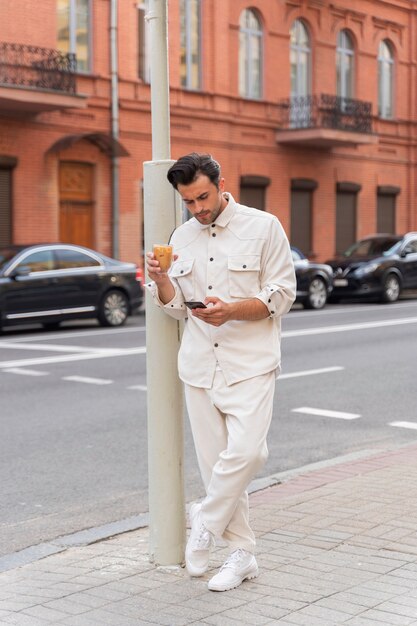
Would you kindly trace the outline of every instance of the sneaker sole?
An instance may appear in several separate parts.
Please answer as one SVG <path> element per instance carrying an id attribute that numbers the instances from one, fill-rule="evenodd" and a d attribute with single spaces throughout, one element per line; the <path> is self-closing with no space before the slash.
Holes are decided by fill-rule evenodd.
<path id="1" fill-rule="evenodd" d="M 259 570 L 258 568 L 253 572 L 248 574 L 243 578 L 235 584 L 227 586 L 221 586 L 223 587 L 217 586 L 210 586 L 210 580 L 208 584 L 208 589 L 212 591 L 216 591 L 219 592 L 231 590 L 236 588 L 242 584 L 245 580 L 251 580 L 259 576 Z"/>

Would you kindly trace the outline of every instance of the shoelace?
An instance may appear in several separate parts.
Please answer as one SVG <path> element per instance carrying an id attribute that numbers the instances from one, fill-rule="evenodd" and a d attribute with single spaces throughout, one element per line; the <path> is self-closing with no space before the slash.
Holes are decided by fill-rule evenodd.
<path id="1" fill-rule="evenodd" d="M 245 552 L 243 549 L 239 548 L 236 550 L 227 557 L 223 565 L 221 566 L 220 571 L 227 568 L 233 567 L 233 564 L 237 562 L 243 557 L 245 556 Z"/>
<path id="2" fill-rule="evenodd" d="M 204 527 L 203 523 L 200 528 L 200 531 L 194 542 L 194 550 L 205 550 L 209 548 L 211 541 L 211 537 L 210 532 Z"/>

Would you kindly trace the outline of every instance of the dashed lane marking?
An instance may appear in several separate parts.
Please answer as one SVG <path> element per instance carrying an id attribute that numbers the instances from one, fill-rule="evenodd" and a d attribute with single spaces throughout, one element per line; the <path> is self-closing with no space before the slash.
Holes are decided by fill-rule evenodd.
<path id="1" fill-rule="evenodd" d="M 128 388 L 126 389 L 130 390 L 134 390 L 147 391 L 147 386 L 143 385 L 134 385 L 126 387 Z"/>
<path id="2" fill-rule="evenodd" d="M 332 366 L 330 367 L 317 369 L 307 370 L 296 372 L 281 374 L 277 377 L 277 380 L 313 375 L 319 374 L 328 373 L 344 370 L 344 367 L 340 366 Z"/>
<path id="3" fill-rule="evenodd" d="M 84 383 L 88 384 L 103 385 L 113 384 L 114 380 L 95 378 L 89 377 L 85 377 L 73 375 L 74 376 L 67 376 L 62 378 L 62 380 L 66 380 L 67 381 Z"/>
<path id="4" fill-rule="evenodd" d="M 409 429 L 417 430 L 417 424 L 416 422 L 402 421 L 395 421 L 389 423 L 389 426 L 404 428 Z"/>
<path id="5" fill-rule="evenodd" d="M 319 409 L 311 407 L 301 407 L 293 409 L 292 408 L 292 412 L 327 417 L 347 420 L 351 420 L 356 419 L 361 417 L 361 414 L 356 414 L 337 411 L 323 409 Z"/>
<path id="6" fill-rule="evenodd" d="M 10 368 L 2 370 L 7 373 L 11 373 L 20 375 L 35 376 L 44 376 L 49 375 L 49 372 L 47 372 L 36 370 L 32 370 L 20 368 Z"/>
<path id="7" fill-rule="evenodd" d="M 53 363 L 64 363 L 74 361 L 78 361 L 103 358 L 119 357 L 124 356 L 129 356 L 137 354 L 146 354 L 146 347 L 138 347 L 140 348 L 116 349 L 107 349 L 100 352 L 91 351 L 91 353 L 81 354 L 71 354 L 65 355 L 24 359 L 7 361 L 0 361 L 0 369 L 18 367 L 22 367 L 34 365 L 41 365 Z"/>

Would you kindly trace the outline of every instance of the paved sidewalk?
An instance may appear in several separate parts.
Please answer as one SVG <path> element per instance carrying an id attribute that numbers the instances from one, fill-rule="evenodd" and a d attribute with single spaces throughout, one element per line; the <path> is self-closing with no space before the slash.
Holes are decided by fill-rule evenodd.
<path id="1" fill-rule="evenodd" d="M 226 548 L 217 548 L 213 555 L 213 569 L 202 579 L 190 579 L 182 568 L 155 568 L 147 561 L 148 528 L 143 528 L 83 547 L 74 547 L 13 570 L 0 574 L 0 624 L 39 626 L 62 624 L 70 626 L 118 626 L 207 624 L 223 626 L 278 624 L 282 625 L 329 626 L 344 624 L 351 626 L 400 626 L 417 625 L 417 444 L 293 476 L 281 484 L 251 494 L 251 508 L 253 525 L 258 537 L 257 559 L 260 566 L 260 576 L 232 591 L 221 593 L 209 592 L 205 583 L 225 558 Z"/>

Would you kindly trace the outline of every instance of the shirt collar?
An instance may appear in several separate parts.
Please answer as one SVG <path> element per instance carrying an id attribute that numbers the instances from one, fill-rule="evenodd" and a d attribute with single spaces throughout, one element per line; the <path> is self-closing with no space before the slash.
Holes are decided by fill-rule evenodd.
<path id="1" fill-rule="evenodd" d="M 221 227 L 226 227 L 236 212 L 236 208 L 237 204 L 233 197 L 229 192 L 226 192 L 222 195 L 228 199 L 227 204 L 223 210 L 214 222 L 210 224 L 202 224 L 196 220 L 195 220 L 201 229 L 209 228 L 214 224 Z"/>

